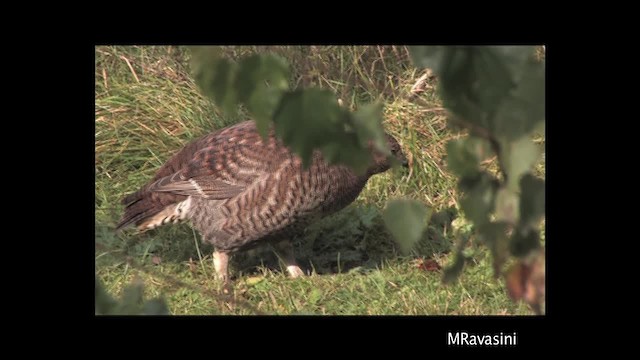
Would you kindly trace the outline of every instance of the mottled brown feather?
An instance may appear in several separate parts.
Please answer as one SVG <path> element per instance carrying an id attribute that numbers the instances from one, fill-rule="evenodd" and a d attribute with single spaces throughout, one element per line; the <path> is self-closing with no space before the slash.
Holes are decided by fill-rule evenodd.
<path id="1" fill-rule="evenodd" d="M 167 162 L 150 182 L 137 192 L 126 197 L 123 201 L 126 207 L 122 220 L 118 223 L 118 230 L 130 224 L 144 226 L 155 222 L 163 224 L 169 219 L 168 214 L 182 202 L 189 198 L 189 206 L 184 215 L 202 235 L 204 241 L 214 244 L 217 250 L 230 252 L 255 245 L 260 240 L 267 240 L 290 236 L 318 218 L 342 209 L 354 200 L 363 188 L 370 176 L 387 170 L 391 166 L 386 156 L 372 150 L 374 162 L 365 174 L 359 176 L 346 166 L 326 164 L 320 152 L 314 152 L 310 167 L 304 171 L 300 158 L 292 153 L 272 134 L 264 141 L 258 133 L 253 121 L 247 121 L 209 134 L 187 145 Z M 392 153 L 402 160 L 403 156 L 396 140 L 387 135 Z"/>

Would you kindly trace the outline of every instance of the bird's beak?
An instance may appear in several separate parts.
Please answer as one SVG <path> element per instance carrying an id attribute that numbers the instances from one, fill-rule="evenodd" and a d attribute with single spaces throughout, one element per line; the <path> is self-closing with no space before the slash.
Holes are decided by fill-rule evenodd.
<path id="1" fill-rule="evenodd" d="M 395 157 L 395 158 L 400 166 L 401 165 L 405 169 L 409 167 L 408 161 L 404 154 L 397 154 Z"/>

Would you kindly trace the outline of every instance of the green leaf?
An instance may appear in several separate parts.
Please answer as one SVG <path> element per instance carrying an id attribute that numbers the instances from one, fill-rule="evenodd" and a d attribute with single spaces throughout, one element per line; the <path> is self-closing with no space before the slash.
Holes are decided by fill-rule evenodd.
<path id="1" fill-rule="evenodd" d="M 332 164 L 343 164 L 349 166 L 358 174 L 363 174 L 367 169 L 372 160 L 371 155 L 367 150 L 360 147 L 356 135 L 353 133 L 349 134 L 337 133 L 331 143 L 326 144 L 320 147 L 322 151 L 325 160 Z"/>
<path id="2" fill-rule="evenodd" d="M 117 306 L 117 301 L 110 296 L 105 290 L 101 282 L 96 276 L 95 281 L 95 314 L 111 314 Z"/>
<path id="3" fill-rule="evenodd" d="M 230 113 L 234 111 L 237 104 L 237 95 L 233 85 L 234 78 L 237 72 L 238 68 L 237 64 L 225 59 L 222 59 L 217 62 L 215 69 L 215 75 L 211 83 L 207 84 L 210 88 L 216 102 L 221 105 L 226 112 Z"/>
<path id="4" fill-rule="evenodd" d="M 379 213 L 375 207 L 364 207 L 360 208 L 357 209 L 360 209 L 359 213 L 359 217 L 360 221 L 365 228 L 370 228 L 374 225 L 374 221 L 379 215 Z"/>
<path id="5" fill-rule="evenodd" d="M 441 46 L 409 46 L 409 52 L 413 62 L 416 67 L 421 68 L 429 68 L 433 70 L 436 74 L 439 74 L 441 70 L 443 56 L 445 47 Z"/>
<path id="6" fill-rule="evenodd" d="M 215 56 L 215 52 L 205 51 L 194 52 L 194 76 L 197 84 L 204 94 L 210 97 L 226 111 L 230 112 L 235 110 L 237 96 L 234 85 L 234 80 L 238 70 L 238 65 L 228 60 Z"/>
<path id="7" fill-rule="evenodd" d="M 508 257 L 509 251 L 509 239 L 507 235 L 508 225 L 506 222 L 497 222 L 493 223 L 486 223 L 477 228 L 477 232 L 481 241 L 483 241 L 492 252 L 493 262 L 494 274 L 497 278 L 501 274 L 502 266 Z"/>
<path id="8" fill-rule="evenodd" d="M 376 149 L 388 155 L 390 155 L 384 130 L 382 126 L 382 104 L 376 103 L 372 103 L 361 107 L 358 111 L 353 114 L 353 124 L 362 148 L 367 148 L 369 141 L 371 140 Z"/>
<path id="9" fill-rule="evenodd" d="M 445 268 L 443 272 L 443 276 L 442 280 L 444 284 L 449 284 L 458 279 L 459 275 L 461 274 L 465 264 L 466 260 L 464 253 L 465 248 L 470 238 L 469 236 L 456 236 L 460 239 L 457 245 L 454 259 L 453 264 Z M 456 231 L 459 233 L 461 231 Z M 457 228 L 460 229 L 460 227 Z"/>
<path id="10" fill-rule="evenodd" d="M 347 131 L 345 126 L 351 122 L 351 113 L 338 105 L 332 92 L 327 90 L 312 88 L 304 90 L 298 90 L 285 93 L 274 117 L 276 134 L 287 145 L 300 156 L 306 168 L 310 163 L 314 149 L 320 149 L 328 162 L 345 164 L 360 173 L 364 172 L 371 162 L 371 155 L 367 149 L 360 146 L 358 136 L 355 131 Z"/>
<path id="11" fill-rule="evenodd" d="M 446 146 L 447 152 L 447 161 L 449 169 L 457 175 L 461 177 L 469 177 L 476 176 L 480 169 L 480 161 L 484 161 L 493 155 L 493 151 L 488 141 L 482 138 L 474 136 L 470 136 L 466 138 L 449 141 Z"/>
<path id="12" fill-rule="evenodd" d="M 480 121 L 484 117 L 490 117 L 491 113 L 495 112 L 501 102 L 506 98 L 508 94 L 515 86 L 507 62 L 509 58 L 500 53 L 500 47 L 480 46 L 473 46 L 469 47 L 453 47 L 447 48 L 444 58 L 445 64 L 442 69 L 441 80 L 442 95 L 445 106 L 449 107 L 468 121 L 475 122 L 486 127 L 487 123 Z M 477 118 L 476 114 L 483 115 Z"/>
<path id="13" fill-rule="evenodd" d="M 283 94 L 288 88 L 289 71 L 286 62 L 282 59 L 273 55 L 263 55 L 257 54 L 245 58 L 240 61 L 238 73 L 234 85 L 239 101 L 245 103 L 248 109 L 254 115 L 258 130 L 264 138 L 266 137 L 268 128 L 277 107 Z"/>
<path id="14" fill-rule="evenodd" d="M 196 74 L 202 71 L 202 67 L 206 67 L 216 62 L 219 57 L 220 57 L 221 49 L 219 46 L 190 46 L 191 56 L 191 65 L 194 70 L 195 75 Z"/>
<path id="15" fill-rule="evenodd" d="M 124 288 L 120 305 L 117 311 L 118 314 L 135 315 L 141 313 L 141 308 L 143 301 L 143 286 L 141 283 L 135 282 L 133 284 L 128 286 Z"/>
<path id="16" fill-rule="evenodd" d="M 495 178 L 489 174 L 484 172 L 474 177 L 470 177 L 462 178 L 459 184 L 459 188 L 465 193 L 460 202 L 460 204 L 467 218 L 474 222 L 476 226 L 483 224 L 489 220 L 489 215 L 493 212 L 495 200 L 495 195 L 497 188 L 497 183 Z"/>
<path id="17" fill-rule="evenodd" d="M 447 163 L 450 170 L 455 174 L 461 177 L 470 176 L 478 173 L 479 169 L 479 161 L 475 154 L 468 149 L 466 139 L 450 140 L 446 145 L 447 155 Z"/>
<path id="18" fill-rule="evenodd" d="M 495 155 L 492 148 L 490 143 L 486 139 L 475 136 L 469 135 L 465 140 L 465 146 L 468 152 L 472 154 L 478 162 L 484 161 Z"/>
<path id="19" fill-rule="evenodd" d="M 519 210 L 519 198 L 517 194 L 508 188 L 501 188 L 497 193 L 495 203 L 496 201 L 496 206 L 495 210 L 496 216 L 496 220 L 505 222 L 509 224 L 515 225 L 518 221 L 520 217 Z"/>
<path id="20" fill-rule="evenodd" d="M 336 102 L 332 93 L 327 90 L 312 88 L 304 90 L 298 90 L 286 93 L 282 98 L 280 107 L 274 118 L 276 134 L 302 158 L 305 167 L 309 166 L 311 159 L 311 155 L 314 149 L 330 142 L 339 135 L 337 125 L 342 117 L 342 110 Z"/>
<path id="21" fill-rule="evenodd" d="M 144 303 L 143 309 L 143 315 L 171 315 L 165 303 L 162 299 L 152 299 Z"/>
<path id="22" fill-rule="evenodd" d="M 527 226 L 536 227 L 541 218 L 545 213 L 545 183 L 544 181 L 530 174 L 525 174 L 520 181 L 521 192 L 520 205 L 520 224 L 525 227 Z"/>
<path id="23" fill-rule="evenodd" d="M 411 51 L 417 64 L 433 67 L 440 78 L 440 90 L 444 105 L 455 115 L 470 123 L 485 129 L 499 138 L 514 139 L 529 133 L 544 117 L 544 92 L 545 88 L 544 63 L 535 59 L 535 46 L 452 46 L 437 49 L 418 47 Z"/>
<path id="24" fill-rule="evenodd" d="M 382 215 L 385 224 L 403 254 L 408 254 L 413 247 L 421 238 L 424 230 L 428 223 L 428 217 L 431 213 L 430 209 L 420 202 L 413 200 L 393 200 L 388 203 Z"/>
<path id="25" fill-rule="evenodd" d="M 501 163 L 508 178 L 507 186 L 514 191 L 518 191 L 518 185 L 523 174 L 531 170 L 540 155 L 540 149 L 532 140 L 529 136 L 525 136 L 513 142 L 511 142 L 504 140 L 501 141 L 501 150 L 502 154 Z"/>
<path id="26" fill-rule="evenodd" d="M 263 55 L 263 65 L 262 69 L 265 78 L 270 87 L 281 90 L 288 90 L 290 73 L 289 67 L 285 59 L 275 55 L 270 54 L 268 55 Z"/>
<path id="27" fill-rule="evenodd" d="M 258 85 L 260 85 L 261 79 L 263 82 L 262 73 L 263 58 L 259 55 L 253 55 L 242 59 L 239 63 L 239 70 L 234 85 L 238 95 L 238 101 L 245 103 L 250 99 Z"/>
<path id="28" fill-rule="evenodd" d="M 266 88 L 266 87 L 256 91 L 254 91 L 247 103 L 247 107 L 254 117 L 258 131 L 264 139 L 266 137 L 268 132 L 269 126 L 273 120 L 273 116 L 281 100 L 283 93 L 280 89 L 272 88 Z"/>
<path id="29" fill-rule="evenodd" d="M 493 130 L 497 137 L 505 138 L 510 140 L 517 139 L 529 133 L 540 126 L 544 123 L 545 111 L 545 69 L 544 62 L 537 61 L 533 56 L 523 58 L 522 62 L 515 66 L 512 73 L 517 85 L 515 89 L 511 91 L 510 96 L 505 99 L 495 113 Z"/>
<path id="30" fill-rule="evenodd" d="M 510 245 L 510 250 L 512 255 L 518 257 L 523 258 L 527 256 L 530 252 L 540 247 L 539 235 L 538 231 L 530 228 L 525 228 L 519 227 L 514 230 L 511 238 Z"/>

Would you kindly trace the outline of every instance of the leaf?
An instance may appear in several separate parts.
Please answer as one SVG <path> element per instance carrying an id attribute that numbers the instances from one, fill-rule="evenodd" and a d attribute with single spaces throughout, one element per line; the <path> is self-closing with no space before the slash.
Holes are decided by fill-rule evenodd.
<path id="1" fill-rule="evenodd" d="M 481 241 L 483 241 L 492 252 L 494 274 L 496 278 L 501 274 L 503 265 L 509 254 L 509 239 L 507 235 L 508 224 L 504 222 L 497 222 L 493 223 L 485 223 L 476 230 Z"/>
<path id="2" fill-rule="evenodd" d="M 163 299 L 152 299 L 147 301 L 143 306 L 143 315 L 171 315 Z"/>
<path id="3" fill-rule="evenodd" d="M 479 169 L 479 161 L 475 154 L 468 149 L 466 139 L 450 140 L 446 145 L 447 155 L 447 163 L 450 170 L 455 174 L 461 177 L 470 176 L 478 173 Z"/>
<path id="4" fill-rule="evenodd" d="M 95 314 L 111 314 L 117 306 L 117 301 L 110 296 L 105 290 L 101 282 L 96 276 L 95 281 Z"/>
<path id="5" fill-rule="evenodd" d="M 433 70 L 436 74 L 439 74 L 441 70 L 443 55 L 443 50 L 446 48 L 442 46 L 409 46 L 409 52 L 412 60 L 415 66 L 419 68 L 429 68 Z"/>
<path id="6" fill-rule="evenodd" d="M 544 251 L 537 251 L 529 257 L 514 264 L 505 275 L 505 279 L 507 290 L 509 295 L 514 301 L 523 300 L 532 307 L 536 314 L 543 313 L 546 289 L 545 272 L 545 258 Z"/>
<path id="7" fill-rule="evenodd" d="M 253 92 L 246 105 L 254 117 L 258 131 L 264 139 L 267 136 L 269 127 L 273 119 L 274 114 L 280 103 L 284 92 L 275 88 L 264 88 Z"/>
<path id="8" fill-rule="evenodd" d="M 230 112 L 234 110 L 237 102 L 237 93 L 234 86 L 234 80 L 238 70 L 238 65 L 226 59 L 220 58 L 219 53 L 219 49 L 208 47 L 202 48 L 198 47 L 194 49 L 192 59 L 194 71 L 194 77 L 197 84 L 204 94 L 210 97 L 226 111 Z"/>
<path id="9" fill-rule="evenodd" d="M 514 231 L 511 237 L 510 244 L 510 250 L 512 255 L 518 257 L 524 257 L 528 255 L 533 251 L 540 247 L 539 235 L 538 231 L 528 228 L 517 227 Z"/>
<path id="10" fill-rule="evenodd" d="M 271 54 L 262 55 L 263 62 L 263 66 L 262 68 L 264 76 L 270 87 L 281 90 L 287 90 L 289 87 L 289 81 L 290 71 L 286 60 L 279 56 Z"/>
<path id="11" fill-rule="evenodd" d="M 506 62 L 509 59 L 499 53 L 499 47 L 481 46 L 471 46 L 469 47 L 448 47 L 445 52 L 441 74 L 441 87 L 444 104 L 458 114 L 467 120 L 478 124 L 484 127 L 489 127 L 489 122 L 483 120 L 489 119 L 509 93 L 516 86 Z"/>
<path id="12" fill-rule="evenodd" d="M 386 208 L 383 212 L 382 217 L 387 228 L 400 248 L 401 253 L 408 254 L 413 247 L 421 238 L 424 230 L 428 223 L 427 216 L 430 216 L 431 212 L 425 205 L 420 202 L 413 200 L 393 200 L 388 203 Z"/>
<path id="13" fill-rule="evenodd" d="M 448 47 L 419 47 L 409 49 L 417 66 L 429 66 L 438 74 L 440 79 L 440 90 L 444 105 L 455 115 L 471 123 L 487 130 L 499 138 L 516 139 L 530 132 L 544 117 L 544 92 L 545 88 L 544 63 L 536 60 L 535 55 L 536 48 L 532 46 L 452 46 Z"/>
<path id="14" fill-rule="evenodd" d="M 262 57 L 259 55 L 254 55 L 243 58 L 239 63 L 239 69 L 237 77 L 235 79 L 235 88 L 238 94 L 238 101 L 246 103 L 253 94 L 257 86 L 260 85 L 261 80 L 264 80 L 261 75 L 262 71 Z"/>
<path id="15" fill-rule="evenodd" d="M 256 54 L 242 59 L 239 65 L 239 70 L 234 85 L 238 96 L 238 100 L 246 104 L 248 109 L 254 116 L 258 130 L 263 137 L 266 137 L 268 128 L 274 113 L 281 99 L 282 95 L 288 88 L 289 69 L 285 61 L 277 56 Z"/>
<path id="16" fill-rule="evenodd" d="M 542 180 L 530 174 L 526 174 L 521 178 L 520 185 L 521 189 L 520 206 L 520 224 L 523 226 L 528 226 L 535 227 L 539 222 L 545 213 L 545 182 Z"/>
<path id="17" fill-rule="evenodd" d="M 357 137 L 354 133 L 349 134 L 341 133 L 337 133 L 332 141 L 332 142 L 320 147 L 324 157 L 330 164 L 343 164 L 350 167 L 358 174 L 363 174 L 372 162 L 372 157 L 368 150 L 364 149 L 359 145 Z"/>
<path id="18" fill-rule="evenodd" d="M 143 285 L 137 279 L 134 283 L 124 288 L 123 291 L 122 298 L 116 313 L 119 314 L 131 315 L 140 314 L 141 310 L 141 306 L 143 302 Z"/>
<path id="19" fill-rule="evenodd" d="M 384 130 L 382 126 L 382 104 L 371 103 L 361 107 L 358 111 L 353 114 L 353 124 L 362 148 L 367 148 L 369 142 L 371 140 L 376 149 L 388 155 L 390 155 Z"/>
<path id="20" fill-rule="evenodd" d="M 283 91 L 288 89 L 289 70 L 286 61 L 279 57 L 271 54 L 256 54 L 242 59 L 239 64 L 239 73 L 235 80 L 235 87 L 238 93 L 238 99 L 245 103 L 257 89 L 262 86 L 266 86 Z"/>
<path id="21" fill-rule="evenodd" d="M 285 94 L 282 99 L 280 108 L 274 118 L 276 134 L 302 158 L 305 167 L 309 166 L 313 149 L 328 143 L 338 134 L 336 125 L 342 116 L 342 110 L 335 101 L 333 95 L 329 90 L 313 89 L 297 90 Z"/>
<path id="22" fill-rule="evenodd" d="M 338 105 L 332 92 L 321 89 L 312 88 L 304 90 L 298 90 L 285 93 L 274 117 L 276 134 L 295 152 L 301 157 L 305 168 L 309 166 L 314 149 L 320 149 L 328 162 L 333 164 L 340 163 L 349 166 L 359 173 L 364 173 L 371 162 L 371 156 L 368 150 L 360 146 L 358 136 L 354 131 L 346 131 L 345 126 L 350 123 L 351 113 Z"/>
<path id="23" fill-rule="evenodd" d="M 545 108 L 545 67 L 543 62 L 536 59 L 534 46 L 451 46 L 447 47 L 425 46 L 416 46 L 409 49 L 415 66 L 432 68 L 440 78 L 440 90 L 444 105 L 454 114 L 469 122 L 487 130 L 498 138 L 504 138 L 510 141 L 521 137 L 527 134 L 544 120 Z"/>
<path id="24" fill-rule="evenodd" d="M 505 138 L 510 140 L 517 139 L 531 132 L 536 128 L 541 126 L 540 123 L 544 123 L 545 111 L 545 69 L 544 62 L 537 61 L 533 55 L 524 59 L 513 68 L 512 73 L 518 86 L 514 89 L 497 110 L 494 116 L 494 125 L 493 130 L 497 137 Z"/>
<path id="25" fill-rule="evenodd" d="M 374 221 L 379 215 L 379 213 L 375 207 L 364 207 L 360 208 L 357 209 L 360 209 L 359 213 L 359 217 L 360 221 L 365 228 L 370 228 L 374 225 Z"/>
<path id="26" fill-rule="evenodd" d="M 459 184 L 459 188 L 465 193 L 460 200 L 461 207 L 464 212 L 466 217 L 473 222 L 477 226 L 481 225 L 489 220 L 489 215 L 494 211 L 495 197 L 497 188 L 496 179 L 491 175 L 485 172 L 481 172 L 478 176 L 462 178 Z"/>
<path id="27" fill-rule="evenodd" d="M 496 220 L 499 221 L 505 222 L 509 224 L 515 225 L 518 221 L 520 217 L 519 210 L 519 198 L 517 194 L 511 190 L 507 188 L 502 188 L 498 190 L 495 201 L 496 205 L 495 206 Z"/>
<path id="28" fill-rule="evenodd" d="M 418 269 L 429 272 L 433 272 L 441 270 L 441 267 L 438 263 L 438 262 L 432 259 L 422 259 L 418 264 Z"/>
<path id="29" fill-rule="evenodd" d="M 486 160 L 495 155 L 492 149 L 490 143 L 486 139 L 475 136 L 469 135 L 465 140 L 465 147 L 469 153 L 473 154 L 473 155 L 478 162 L 482 162 Z"/>
<path id="30" fill-rule="evenodd" d="M 526 172 L 530 171 L 540 155 L 540 149 L 532 140 L 529 136 L 525 136 L 514 142 L 501 141 L 501 145 L 502 157 L 501 162 L 507 176 L 507 186 L 514 191 L 518 191 L 518 186 L 520 182 L 520 179 Z"/>

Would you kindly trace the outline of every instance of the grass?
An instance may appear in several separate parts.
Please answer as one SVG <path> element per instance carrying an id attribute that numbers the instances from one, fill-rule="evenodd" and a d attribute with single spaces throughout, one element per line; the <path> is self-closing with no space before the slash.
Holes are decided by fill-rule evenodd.
<path id="1" fill-rule="evenodd" d="M 441 271 L 426 271 L 420 265 L 424 259 L 432 259 L 443 267 L 450 263 L 457 236 L 470 236 L 470 228 L 451 221 L 459 216 L 455 177 L 448 172 L 444 158 L 446 141 L 458 136 L 446 129 L 446 119 L 437 96 L 431 88 L 420 96 L 420 104 L 406 99 L 409 90 L 419 75 L 411 65 L 405 47 L 225 47 L 225 54 L 234 59 L 255 51 L 272 51 L 284 56 L 292 66 L 292 86 L 320 86 L 331 89 L 352 109 L 372 100 L 382 100 L 385 105 L 385 128 L 399 140 L 410 162 L 409 172 L 392 171 L 373 177 L 356 201 L 346 209 L 312 226 L 295 241 L 296 253 L 301 265 L 313 274 L 300 280 L 287 278 L 270 248 L 266 247 L 239 254 L 232 260 L 233 290 L 227 296 L 214 276 L 210 246 L 201 244 L 199 236 L 187 225 L 165 227 L 141 235 L 117 234 L 113 230 L 122 210 L 119 200 L 145 183 L 172 153 L 195 137 L 248 118 L 241 110 L 237 115 L 224 114 L 199 92 L 189 73 L 189 50 L 181 47 L 96 47 L 95 117 L 96 147 L 95 259 L 97 276 L 111 295 L 120 296 L 123 288 L 135 281 L 143 281 L 146 297 L 164 297 L 172 314 L 288 314 L 367 315 L 397 314 L 414 315 L 448 315 L 533 314 L 525 304 L 513 302 L 507 297 L 503 280 L 494 280 L 490 256 L 485 247 L 472 244 L 465 251 L 472 253 L 473 258 L 457 282 L 446 286 L 441 283 Z M 436 211 L 428 230 L 410 256 L 401 257 L 381 222 L 380 211 L 388 200 L 400 197 L 418 199 Z M 534 170 L 544 178 L 543 160 Z M 495 160 L 487 166 L 495 168 Z"/>

